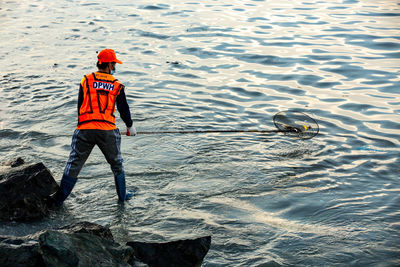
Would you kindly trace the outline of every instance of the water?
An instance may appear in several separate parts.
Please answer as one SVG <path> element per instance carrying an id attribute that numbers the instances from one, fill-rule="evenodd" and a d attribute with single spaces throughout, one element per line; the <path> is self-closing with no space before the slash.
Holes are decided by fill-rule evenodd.
<path id="1" fill-rule="evenodd" d="M 123 137 L 122 149 L 129 186 L 135 190 L 135 198 L 123 207 L 118 205 L 111 172 L 100 151 L 95 149 L 81 173 L 79 182 L 62 209 L 41 222 L 25 224 L 2 223 L 0 234 L 24 235 L 41 229 L 85 220 L 109 226 L 119 243 L 131 240 L 166 241 L 212 235 L 212 245 L 203 266 L 259 266 L 272 260 L 285 266 L 395 266 L 400 264 L 400 162 L 399 158 L 400 146 L 400 4 L 396 1 L 349 0 L 345 1 L 250 1 L 134 1 L 60 1 L 34 0 L 30 1 L 3 1 L 0 8 L 1 38 L 0 160 L 22 155 L 28 162 L 43 161 L 59 182 L 69 153 L 72 134 L 75 127 L 78 85 L 82 75 L 95 70 L 96 52 L 106 47 L 115 49 L 124 64 L 117 66 L 117 77 L 125 84 L 136 127 L 141 131 L 210 129 L 273 129 L 272 116 L 280 110 L 296 109 L 314 117 L 320 124 L 320 135 L 310 140 L 298 140 L 279 134 L 248 134 L 238 133 Z"/>

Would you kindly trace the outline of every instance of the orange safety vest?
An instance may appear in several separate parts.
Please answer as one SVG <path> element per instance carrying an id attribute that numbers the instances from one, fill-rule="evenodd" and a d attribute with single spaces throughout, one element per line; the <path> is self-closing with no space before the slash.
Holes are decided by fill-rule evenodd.
<path id="1" fill-rule="evenodd" d="M 83 103 L 79 109 L 77 129 L 90 129 L 111 130 L 116 129 L 114 111 L 115 113 L 116 98 L 124 87 L 121 83 L 110 74 L 97 72 L 91 74 L 85 75 L 81 82 L 81 85 L 83 89 Z"/>

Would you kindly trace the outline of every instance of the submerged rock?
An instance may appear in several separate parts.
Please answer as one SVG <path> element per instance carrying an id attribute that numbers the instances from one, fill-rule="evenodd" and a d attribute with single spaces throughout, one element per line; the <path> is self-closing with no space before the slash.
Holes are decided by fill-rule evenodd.
<path id="1" fill-rule="evenodd" d="M 191 240 L 174 241 L 165 243 L 156 243 L 134 242 L 129 242 L 126 244 L 134 249 L 135 258 L 147 264 L 151 267 L 166 266 L 175 267 L 196 266 L 201 266 L 203 260 L 211 246 L 211 236 L 207 236 Z"/>
<path id="2" fill-rule="evenodd" d="M 272 260 L 273 261 L 269 261 L 269 262 L 258 265 L 256 266 L 259 267 L 279 267 L 283 266 L 278 263 Z"/>
<path id="3" fill-rule="evenodd" d="M 102 238 L 95 235 L 84 233 L 73 233 L 71 234 L 63 233 L 59 231 L 49 230 L 39 236 L 40 253 L 46 266 L 129 266 L 128 262 L 133 258 L 133 249 L 128 246 L 123 246 L 107 239 Z"/>
<path id="4" fill-rule="evenodd" d="M 211 243 L 211 237 L 209 236 L 191 240 L 185 240 L 162 243 L 129 242 L 125 245 L 116 243 L 109 228 L 96 224 L 88 222 L 82 222 L 57 229 L 43 231 L 24 237 L 18 237 L 0 236 L 0 266 L 26 266 L 30 267 L 55 266 L 184 266 L 200 266 L 210 247 Z"/>
<path id="5" fill-rule="evenodd" d="M 38 164 L 22 165 L 17 167 L 2 169 L 0 176 L 0 220 L 5 221 L 28 221 L 40 219 L 47 215 L 49 210 L 46 199 L 58 189 L 58 186 L 50 172 L 42 163 L 36 163 Z M 18 165 L 22 162 L 18 159 L 14 164 Z"/>
<path id="6" fill-rule="evenodd" d="M 20 166 L 26 163 L 25 162 L 21 157 L 17 157 L 19 158 L 15 158 L 8 160 L 1 164 L 3 166 L 8 166 L 13 168 L 16 167 Z"/>

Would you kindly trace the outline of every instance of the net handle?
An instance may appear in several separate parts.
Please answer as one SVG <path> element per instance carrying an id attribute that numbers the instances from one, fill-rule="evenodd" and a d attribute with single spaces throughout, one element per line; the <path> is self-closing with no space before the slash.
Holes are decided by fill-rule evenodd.
<path id="1" fill-rule="evenodd" d="M 309 116 L 303 113 L 294 111 L 282 111 L 275 114 L 273 118 L 274 125 L 278 128 L 277 129 L 271 130 L 246 129 L 242 130 L 235 129 L 229 130 L 199 130 L 163 131 L 138 131 L 137 134 L 140 135 L 170 134 L 188 134 L 211 133 L 283 133 L 287 134 L 292 137 L 298 137 L 302 139 L 310 139 L 317 135 L 319 131 L 319 127 L 316 121 Z M 277 120 L 278 120 L 279 115 L 282 116 L 282 114 L 289 114 L 289 116 L 286 116 L 287 119 L 291 119 L 290 114 L 297 119 L 299 117 L 305 121 L 311 121 L 315 127 L 311 129 L 304 125 L 279 124 Z M 124 131 L 121 135 L 127 135 Z"/>
<path id="2" fill-rule="evenodd" d="M 143 134 L 186 134 L 207 133 L 277 133 L 281 132 L 285 133 L 287 132 L 291 132 L 293 131 L 275 130 L 264 130 L 250 129 L 248 130 L 192 130 L 172 131 L 140 131 L 136 133 L 140 135 Z M 120 133 L 123 135 L 126 133 Z"/>

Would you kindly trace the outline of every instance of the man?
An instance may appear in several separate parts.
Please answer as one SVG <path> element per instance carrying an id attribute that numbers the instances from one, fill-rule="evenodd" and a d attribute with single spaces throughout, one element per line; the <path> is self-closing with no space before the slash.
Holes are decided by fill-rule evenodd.
<path id="1" fill-rule="evenodd" d="M 116 189 L 119 200 L 122 202 L 131 198 L 132 194 L 131 192 L 126 193 L 125 177 L 123 165 L 123 161 L 120 150 L 121 136 L 119 131 L 115 124 L 115 118 L 114 114 L 116 106 L 127 128 L 126 135 L 136 136 L 136 131 L 133 124 L 129 107 L 126 99 L 124 87 L 119 81 L 112 76 L 115 72 L 115 67 L 116 63 L 123 64 L 116 57 L 114 50 L 110 49 L 104 49 L 98 55 L 98 61 L 97 63 L 98 71 L 84 76 L 80 84 L 78 100 L 78 125 L 74 133 L 71 145 L 72 149 L 62 177 L 59 190 L 53 195 L 52 199 L 57 206 L 61 205 L 71 192 L 76 182 L 79 173 L 95 145 L 99 147 L 111 167 L 114 177 Z"/>

